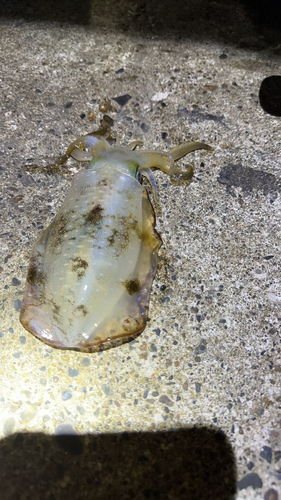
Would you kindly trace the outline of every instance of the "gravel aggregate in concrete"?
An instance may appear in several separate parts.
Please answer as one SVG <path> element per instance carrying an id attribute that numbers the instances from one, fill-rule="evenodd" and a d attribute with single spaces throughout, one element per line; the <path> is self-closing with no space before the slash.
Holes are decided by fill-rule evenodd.
<path id="1" fill-rule="evenodd" d="M 1 358 L 0 415 L 1 499 L 14 499 L 115 498 L 160 499 L 181 498 L 275 500 L 281 497 L 280 330 L 281 315 L 280 258 L 280 192 L 281 188 L 280 117 L 268 113 L 260 106 L 259 91 L 264 78 L 280 74 L 280 37 L 270 16 L 264 28 L 259 24 L 264 10 L 254 16 L 243 3 L 201 2 L 171 6 L 166 3 L 94 3 L 68 9 L 66 0 L 60 11 L 55 3 L 5 4 L 0 22 L 1 95 L 0 202 L 1 223 L 0 234 L 0 330 Z M 203 141 L 215 147 L 213 153 L 199 151 L 180 161 L 182 167 L 192 162 L 195 174 L 190 185 L 172 183 L 163 173 L 157 173 L 160 208 L 156 210 L 157 230 L 163 238 L 158 272 L 153 285 L 147 329 L 134 341 L 103 352 L 89 354 L 53 349 L 30 335 L 18 322 L 31 248 L 38 237 L 54 218 L 70 185 L 73 173 L 83 167 L 70 159 L 68 168 L 51 175 L 46 167 L 55 161 L 75 138 L 98 128 L 104 112 L 113 119 L 112 135 L 117 134 L 123 145 L 140 138 L 147 149 L 166 150 L 187 140 Z"/>

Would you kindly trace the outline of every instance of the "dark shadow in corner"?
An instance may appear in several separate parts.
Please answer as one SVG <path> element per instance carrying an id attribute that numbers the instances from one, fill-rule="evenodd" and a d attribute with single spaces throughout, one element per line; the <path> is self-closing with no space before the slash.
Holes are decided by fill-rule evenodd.
<path id="1" fill-rule="evenodd" d="M 99 500 L 147 499 L 151 500 L 182 499 L 203 500 L 234 500 L 237 486 L 235 460 L 232 448 L 225 434 L 219 430 L 203 427 L 196 427 L 165 432 L 108 434 L 98 435 L 76 435 L 70 425 L 61 425 L 58 430 L 59 434 L 52 436 L 36 433 L 23 433 L 10 436 L 0 442 L 0 500 L 15 499 L 27 496 L 29 500 L 70 500 L 94 499 Z"/>
<path id="2" fill-rule="evenodd" d="M 281 30 L 281 4 L 280 0 L 240 0 L 241 4 L 245 5 L 246 9 L 247 9 L 249 14 L 261 28 L 276 29 L 280 34 Z"/>
<path id="3" fill-rule="evenodd" d="M 88 25 L 90 18 L 92 0 L 85 0 L 82 2 L 78 0 L 0 0 L 0 18 L 6 18 L 23 19 L 26 21 L 45 21 L 81 24 Z"/>
<path id="4" fill-rule="evenodd" d="M 81 2 L 73 0 L 0 0 L 0 17 L 5 18 L 23 19 L 27 21 L 45 21 L 81 24 L 89 27 L 89 29 L 104 28 L 133 35 L 187 38 L 217 41 L 244 48 L 263 49 L 277 46 L 281 41 L 281 33 L 280 29 L 281 15 L 280 0 L 217 0 L 213 2 L 209 0 L 177 0 L 173 2 L 169 0 L 110 0 L 88 0 Z"/>

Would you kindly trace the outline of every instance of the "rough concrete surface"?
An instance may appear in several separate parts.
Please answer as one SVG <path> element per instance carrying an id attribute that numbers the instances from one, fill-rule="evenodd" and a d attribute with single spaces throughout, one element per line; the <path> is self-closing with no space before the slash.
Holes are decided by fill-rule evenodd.
<path id="1" fill-rule="evenodd" d="M 281 307 L 280 262 L 280 195 L 281 185 L 280 132 L 281 118 L 265 113 L 259 104 L 259 89 L 264 77 L 280 74 L 281 39 L 275 29 L 274 10 L 269 12 L 266 26 L 259 24 L 264 12 L 253 13 L 248 5 L 235 2 L 139 3 L 126 2 L 41 4 L 30 2 L 5 3 L 2 8 L 0 49 L 1 71 L 0 233 L 1 251 L 0 337 L 1 345 L 0 423 L 1 499 L 125 498 L 150 499 L 281 499 L 281 374 L 280 337 Z M 31 248 L 43 229 L 51 223 L 70 185 L 71 177 L 64 172 L 51 175 L 41 168 L 54 162 L 75 138 L 98 128 L 104 111 L 115 121 L 112 130 L 124 144 L 140 138 L 147 149 L 166 150 L 184 141 L 199 140 L 214 146 L 214 152 L 196 152 L 180 162 L 182 166 L 192 163 L 196 174 L 190 185 L 172 183 L 163 173 L 157 173 L 161 213 L 157 213 L 157 229 L 163 238 L 159 269 L 152 290 L 148 328 L 135 341 L 101 353 L 89 354 L 51 349 L 24 330 L 18 320 Z"/>

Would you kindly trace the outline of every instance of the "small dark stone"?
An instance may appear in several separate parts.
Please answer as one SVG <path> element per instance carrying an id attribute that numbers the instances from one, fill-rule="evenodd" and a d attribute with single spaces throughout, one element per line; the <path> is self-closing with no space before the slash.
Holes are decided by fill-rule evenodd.
<path id="1" fill-rule="evenodd" d="M 114 73 L 119 74 L 120 74 L 124 72 L 124 70 L 125 69 L 121 68 Z"/>
<path id="2" fill-rule="evenodd" d="M 71 391 L 67 390 L 65 391 L 64 391 L 62 395 L 62 399 L 65 401 L 72 398 L 72 394 Z"/>
<path id="3" fill-rule="evenodd" d="M 253 466 L 254 468 L 254 464 L 251 460 L 247 465 L 248 470 L 252 470 Z"/>
<path id="4" fill-rule="evenodd" d="M 145 132 L 148 132 L 149 130 L 149 126 L 147 124 L 143 123 L 140 125 L 141 129 Z"/>
<path id="5" fill-rule="evenodd" d="M 31 186 L 30 185 L 35 183 L 34 179 L 33 178 L 30 174 L 26 173 L 24 173 L 20 179 L 21 184 L 25 187 Z"/>
<path id="6" fill-rule="evenodd" d="M 159 392 L 157 391 L 153 391 L 152 394 L 153 397 L 157 397 L 159 394 Z"/>
<path id="7" fill-rule="evenodd" d="M 149 389 L 145 389 L 145 390 L 143 394 L 143 398 L 147 398 L 149 391 Z"/>
<path id="8" fill-rule="evenodd" d="M 72 107 L 73 103 L 74 102 L 69 102 L 65 105 L 65 109 L 70 109 Z"/>
<path id="9" fill-rule="evenodd" d="M 112 388 L 106 384 L 102 384 L 102 389 L 107 396 L 112 396 L 114 393 Z"/>
<path id="10" fill-rule="evenodd" d="M 13 286 L 17 286 L 21 285 L 21 281 L 18 279 L 14 277 L 13 279 L 12 277 L 12 284 Z"/>
<path id="11" fill-rule="evenodd" d="M 71 377 L 75 377 L 79 375 L 79 370 L 77 369 L 72 369 L 70 366 L 68 369 L 68 375 Z"/>
<path id="12" fill-rule="evenodd" d="M 160 402 L 167 405 L 172 405 L 173 403 L 167 395 L 162 395 L 159 399 Z"/>
<path id="13" fill-rule="evenodd" d="M 279 461 L 281 458 L 281 450 L 279 451 L 280 450 L 274 452 L 274 457 L 275 463 Z"/>
<path id="14" fill-rule="evenodd" d="M 82 415 L 86 414 L 85 413 L 85 409 L 82 407 L 78 406 L 76 407 L 78 412 Z"/>
<path id="15" fill-rule="evenodd" d="M 86 115 L 84 114 L 86 113 L 82 113 L 81 115 L 80 113 L 80 118 L 83 119 L 84 119 Z"/>
<path id="16" fill-rule="evenodd" d="M 88 358 L 83 358 L 81 362 L 82 365 L 86 366 L 90 366 L 90 359 Z"/>
<path id="17" fill-rule="evenodd" d="M 252 489 L 262 488 L 263 484 L 261 479 L 258 475 L 258 474 L 253 472 L 253 473 L 246 474 L 238 483 L 238 486 L 240 490 L 247 488 L 248 486 L 252 486 L 254 488 Z"/>
<path id="18" fill-rule="evenodd" d="M 281 116 L 281 76 L 277 75 L 273 75 L 264 79 L 261 84 L 259 92 L 259 98 L 260 104 L 264 111 L 274 116 Z"/>
<path id="19" fill-rule="evenodd" d="M 227 58 L 227 54 L 224 53 L 219 56 L 219 57 L 221 60 L 225 60 Z"/>
<path id="20" fill-rule="evenodd" d="M 170 297 L 166 296 L 168 297 L 163 297 L 159 299 L 159 302 L 163 304 L 171 302 L 170 301 Z"/>
<path id="21" fill-rule="evenodd" d="M 150 351 L 155 352 L 157 352 L 157 348 L 155 344 L 152 343 L 150 346 Z"/>
<path id="22" fill-rule="evenodd" d="M 161 330 L 158 328 L 157 328 L 152 331 L 158 336 L 160 336 Z"/>
<path id="23" fill-rule="evenodd" d="M 166 132 L 162 132 L 161 134 L 161 138 L 164 140 L 168 137 L 168 133 Z"/>
<path id="24" fill-rule="evenodd" d="M 265 446 L 263 446 L 261 453 L 260 451 L 260 456 L 265 459 L 268 463 L 271 463 L 272 461 L 272 451 L 271 447 Z"/>
<path id="25" fill-rule="evenodd" d="M 16 312 L 19 312 L 21 310 L 22 302 L 20 299 L 16 299 L 15 301 L 14 299 L 14 308 Z"/>
<path id="26" fill-rule="evenodd" d="M 20 336 L 20 341 L 22 345 L 26 344 L 26 337 L 24 336 Z"/>
<path id="27" fill-rule="evenodd" d="M 197 346 L 194 351 L 195 355 L 197 355 L 201 354 L 207 350 L 205 349 L 207 349 L 205 345 L 201 344 Z"/>
<path id="28" fill-rule="evenodd" d="M 265 492 L 264 496 L 264 500 L 278 500 L 278 492 L 272 488 L 271 488 Z"/>
<path id="29" fill-rule="evenodd" d="M 127 104 L 127 103 L 132 97 L 128 94 L 126 94 L 115 98 L 111 98 L 115 101 L 122 107 Z"/>
<path id="30" fill-rule="evenodd" d="M 275 257 L 273 256 L 275 255 L 269 255 L 262 258 L 266 259 L 264 260 L 269 260 Z"/>
<path id="31" fill-rule="evenodd" d="M 35 93 L 40 94 L 43 92 L 39 89 L 37 89 L 36 88 Z"/>
<path id="32" fill-rule="evenodd" d="M 197 393 L 200 393 L 202 384 L 200 383 L 195 383 L 195 389 Z"/>

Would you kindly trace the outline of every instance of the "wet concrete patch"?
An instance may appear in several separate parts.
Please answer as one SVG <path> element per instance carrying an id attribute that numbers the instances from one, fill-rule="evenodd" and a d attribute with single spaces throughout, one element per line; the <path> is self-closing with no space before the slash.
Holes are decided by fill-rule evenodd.
<path id="1" fill-rule="evenodd" d="M 228 188 L 233 187 L 241 187 L 244 193 L 249 193 L 254 190 L 262 191 L 264 195 L 271 193 L 277 193 L 281 191 L 281 181 L 278 182 L 273 174 L 247 167 L 242 166 L 240 163 L 236 165 L 228 165 L 222 168 L 217 179 L 219 183 L 226 185 Z"/>

